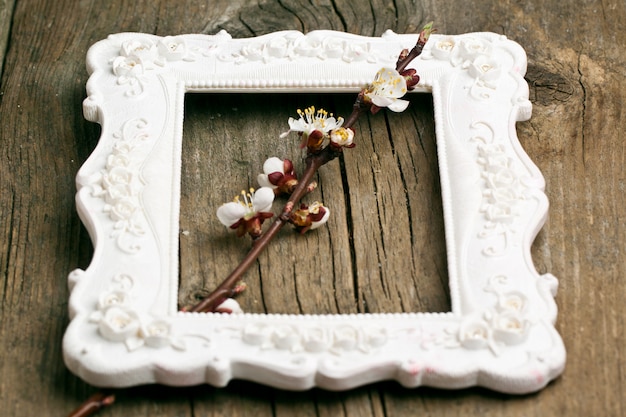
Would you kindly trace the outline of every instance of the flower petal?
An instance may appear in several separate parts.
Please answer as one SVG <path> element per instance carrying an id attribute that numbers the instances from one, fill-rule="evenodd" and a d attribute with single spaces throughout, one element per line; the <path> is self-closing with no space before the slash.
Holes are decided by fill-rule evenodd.
<path id="1" fill-rule="evenodd" d="M 270 157 L 264 162 L 263 167 L 263 171 L 265 174 L 269 174 L 275 172 L 285 173 L 284 172 L 284 161 L 277 157 Z"/>
<path id="2" fill-rule="evenodd" d="M 309 125 L 303 118 L 297 119 L 290 117 L 288 121 L 289 127 L 290 127 L 290 131 L 297 131 L 302 132 L 308 130 L 306 129 L 310 129 Z"/>
<path id="3" fill-rule="evenodd" d="M 255 191 L 252 197 L 252 204 L 255 212 L 265 212 L 270 211 L 275 195 L 273 189 L 269 187 L 262 187 Z"/>
<path id="4" fill-rule="evenodd" d="M 311 226 L 311 230 L 313 230 L 323 225 L 328 221 L 330 214 L 330 210 L 326 207 L 324 207 L 324 213 L 323 217 L 319 220 L 318 221 L 314 221 Z"/>
<path id="5" fill-rule="evenodd" d="M 374 95 L 369 95 L 369 97 L 374 105 L 378 106 L 379 107 L 387 107 L 391 105 L 394 101 L 394 99 L 386 96 Z"/>
<path id="6" fill-rule="evenodd" d="M 408 106 L 410 102 L 406 100 L 396 99 L 394 102 L 387 106 L 388 109 L 395 112 L 401 112 L 405 110 Z"/>
<path id="7" fill-rule="evenodd" d="M 276 188 L 276 186 L 270 183 L 268 175 L 264 174 L 259 174 L 257 177 L 257 181 L 260 187 L 265 187 Z"/>
<path id="8" fill-rule="evenodd" d="M 246 208 L 241 204 L 234 202 L 230 202 L 224 204 L 218 208 L 217 212 L 217 216 L 220 222 L 229 228 L 243 217 L 245 216 L 246 212 Z"/>

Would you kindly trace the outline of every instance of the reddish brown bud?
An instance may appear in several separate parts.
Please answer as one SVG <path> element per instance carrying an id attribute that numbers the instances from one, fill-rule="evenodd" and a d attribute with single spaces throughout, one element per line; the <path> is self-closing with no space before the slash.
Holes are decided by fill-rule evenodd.
<path id="1" fill-rule="evenodd" d="M 407 69 L 401 72 L 401 75 L 406 78 L 407 90 L 410 90 L 409 91 L 413 90 L 420 80 L 420 78 L 415 69 L 411 68 L 412 69 Z"/>

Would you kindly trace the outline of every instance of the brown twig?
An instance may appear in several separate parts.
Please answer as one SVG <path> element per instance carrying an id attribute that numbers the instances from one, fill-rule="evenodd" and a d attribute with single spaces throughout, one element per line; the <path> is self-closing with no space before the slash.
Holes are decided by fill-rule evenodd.
<path id="1" fill-rule="evenodd" d="M 110 393 L 104 392 L 98 392 L 93 394 L 76 409 L 69 414 L 68 417 L 85 417 L 89 416 L 103 408 L 110 405 L 114 403 L 115 399 L 115 395 Z"/>
<path id="2" fill-rule="evenodd" d="M 259 239 L 255 240 L 251 249 L 243 260 L 219 286 L 215 290 L 193 307 L 185 311 L 196 312 L 213 312 L 224 301 L 233 295 L 233 288 L 240 281 L 242 276 L 256 260 L 260 254 L 283 226 L 289 222 L 289 216 L 299 200 L 307 193 L 308 186 L 313 176 L 321 166 L 338 156 L 339 152 L 335 151 L 331 147 L 327 147 L 320 152 L 316 154 L 309 155 L 306 160 L 306 168 L 296 187 L 284 207 L 281 213 L 273 222 L 264 234 Z"/>
<path id="3" fill-rule="evenodd" d="M 423 49 L 427 42 L 430 36 L 435 30 L 433 27 L 433 22 L 429 22 L 423 29 L 420 33 L 418 40 L 416 44 L 406 56 L 398 60 L 396 66 L 396 70 L 401 73 L 412 60 L 418 57 L 422 53 Z"/>

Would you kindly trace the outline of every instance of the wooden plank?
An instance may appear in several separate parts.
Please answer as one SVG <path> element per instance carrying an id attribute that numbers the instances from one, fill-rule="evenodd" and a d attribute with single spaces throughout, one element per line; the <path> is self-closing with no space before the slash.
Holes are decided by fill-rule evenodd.
<path id="1" fill-rule="evenodd" d="M 529 55 L 528 79 L 533 107 L 533 119 L 516 126 L 522 145 L 544 174 L 551 206 L 549 220 L 533 246 L 532 255 L 538 270 L 555 274 L 560 279 L 558 328 L 564 338 L 569 357 L 565 375 L 536 395 L 517 398 L 475 389 L 450 392 L 428 389 L 409 390 L 388 382 L 339 393 L 320 391 L 289 393 L 237 380 L 225 389 L 141 387 L 119 392 L 118 403 L 101 415 L 323 416 L 502 415 L 622 415 L 626 413 L 624 303 L 626 267 L 622 259 L 626 240 L 626 156 L 620 129 L 626 121 L 624 82 L 626 58 L 625 4 L 617 0 L 584 3 L 531 1 L 522 3 L 479 0 L 465 8 L 450 0 L 415 5 L 412 1 L 382 2 L 316 1 L 213 2 L 209 5 L 190 2 L 80 2 L 40 0 L 33 2 L 4 2 L 0 8 L 0 27 L 9 34 L 10 49 L 0 43 L 4 61 L 0 107 L 0 341 L 0 415 L 65 415 L 94 390 L 69 373 L 63 365 L 60 343 L 67 320 L 66 274 L 74 268 L 88 266 L 92 248 L 73 208 L 74 173 L 94 148 L 100 129 L 82 118 L 81 107 L 87 75 L 83 63 L 88 46 L 112 32 L 141 31 L 162 35 L 229 30 L 235 37 L 252 36 L 283 29 L 336 29 L 377 36 L 387 27 L 398 32 L 413 31 L 425 21 L 433 19 L 442 34 L 485 30 L 503 33 L 522 44 Z M 357 147 L 322 169 L 315 195 L 331 205 L 334 215 L 326 229 L 302 238 L 285 230 L 246 278 L 249 287 L 240 301 L 247 311 L 300 313 L 380 311 L 447 311 L 447 273 L 429 96 L 413 97 L 409 112 L 363 118 L 358 125 Z M 294 110 L 312 103 L 345 115 L 353 97 L 252 96 L 245 98 L 189 96 L 186 101 L 184 194 L 181 248 L 184 269 L 180 295 L 181 305 L 215 284 L 246 249 L 214 221 L 215 204 L 226 201 L 253 180 L 263 159 L 277 152 L 297 160 L 299 154 L 293 139 L 276 140 Z M 302 253 L 325 252 L 301 259 Z"/>

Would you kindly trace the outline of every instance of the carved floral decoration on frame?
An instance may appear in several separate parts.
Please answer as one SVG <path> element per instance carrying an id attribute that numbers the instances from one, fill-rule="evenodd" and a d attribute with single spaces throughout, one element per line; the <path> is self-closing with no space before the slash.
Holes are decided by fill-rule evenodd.
<path id="1" fill-rule="evenodd" d="M 103 209 L 114 223 L 111 237 L 115 238 L 119 248 L 127 253 L 136 253 L 142 248 L 133 239 L 145 235 L 145 229 L 143 223 L 143 207 L 141 201 L 141 194 L 145 185 L 141 177 L 140 171 L 141 165 L 145 158 L 146 152 L 145 148 L 149 143 L 151 138 L 147 129 L 147 121 L 143 119 L 133 119 L 124 123 L 120 131 L 113 134 L 114 141 L 110 155 L 107 157 L 105 167 L 98 176 L 99 180 L 94 185 L 92 193 L 94 197 L 102 198 L 105 203 Z"/>
<path id="2" fill-rule="evenodd" d="M 224 30 L 211 37 L 211 41 L 202 47 L 190 46 L 182 36 L 169 36 L 155 40 L 149 37 L 139 37 L 121 42 L 118 56 L 111 60 L 112 71 L 117 78 L 117 84 L 127 86 L 126 96 L 136 96 L 142 94 L 147 83 L 157 74 L 165 70 L 168 64 L 179 61 L 194 61 L 200 56 L 208 57 L 215 56 L 221 61 L 242 64 L 254 62 L 268 63 L 279 60 L 293 60 L 307 58 L 323 61 L 332 60 L 340 60 L 346 63 L 361 63 L 394 62 L 396 55 L 375 50 L 370 42 L 361 42 L 317 31 L 305 34 L 295 31 L 287 31 L 279 35 L 245 45 L 233 51 L 220 52 L 225 41 L 233 38 Z M 388 31 L 383 37 L 392 36 L 394 32 Z"/>
<path id="3" fill-rule="evenodd" d="M 462 320 L 458 333 L 458 340 L 462 346 L 468 349 L 480 349 L 489 348 L 494 355 L 499 355 L 502 346 L 510 346 L 519 344 L 525 341 L 531 327 L 534 323 L 530 315 L 529 301 L 526 295 L 519 291 L 508 288 L 509 281 L 506 276 L 498 275 L 489 279 L 484 291 L 493 293 L 498 299 L 493 306 L 466 317 Z"/>
<path id="4" fill-rule="evenodd" d="M 220 45 L 232 37 L 224 31 L 212 37 L 212 41 L 208 43 L 202 48 L 190 47 L 183 36 L 167 36 L 156 40 L 145 36 L 123 41 L 120 46 L 119 55 L 111 60 L 112 71 L 117 78 L 118 85 L 128 85 L 127 96 L 136 96 L 142 94 L 146 84 L 157 74 L 165 70 L 168 63 L 180 61 L 192 62 L 196 60 L 198 56 L 211 56 L 219 51 Z"/>
<path id="5" fill-rule="evenodd" d="M 291 324 L 252 323 L 247 325 L 242 329 L 238 329 L 237 332 L 242 341 L 248 345 L 255 346 L 262 350 L 283 350 L 295 354 L 306 352 L 311 353 L 317 353 L 328 352 L 335 355 L 352 352 L 359 352 L 363 354 L 370 354 L 385 344 L 389 338 L 387 330 L 379 326 L 371 325 L 356 325 L 352 323 L 346 323 L 330 326 L 326 323 L 318 326 L 298 326 Z"/>
<path id="6" fill-rule="evenodd" d="M 123 342 L 129 351 L 133 351 L 143 346 L 159 349 L 170 346 L 178 350 L 186 350 L 186 345 L 183 339 L 174 337 L 171 330 L 171 324 L 166 318 L 155 318 L 134 308 L 132 300 L 133 296 L 132 292 L 134 285 L 134 280 L 132 276 L 123 273 L 115 276 L 109 289 L 101 293 L 95 309 L 91 314 L 89 320 L 98 326 L 98 331 L 103 338 L 112 342 Z"/>
<path id="7" fill-rule="evenodd" d="M 472 84 L 467 87 L 473 98 L 485 100 L 490 98 L 492 93 L 497 89 L 502 72 L 501 64 L 494 58 L 493 54 L 494 50 L 491 41 L 473 37 L 467 37 L 460 39 L 451 36 L 447 36 L 429 46 L 421 58 L 426 59 L 434 59 L 449 62 L 452 66 L 460 68 L 467 71 L 467 73 L 473 80 Z"/>
<path id="8" fill-rule="evenodd" d="M 117 79 L 118 85 L 127 85 L 128 89 L 126 93 L 129 96 L 135 96 L 141 94 L 144 90 L 144 85 L 149 81 L 151 76 L 163 69 L 169 61 L 176 61 L 186 59 L 191 59 L 185 41 L 182 37 L 165 37 L 156 42 L 146 37 L 139 37 L 132 40 L 125 41 L 121 44 L 119 56 L 112 60 L 112 69 Z"/>
<path id="9" fill-rule="evenodd" d="M 478 134 L 469 140 L 476 145 L 478 156 L 477 162 L 481 169 L 481 175 L 485 183 L 485 188 L 483 192 L 483 201 L 480 211 L 484 214 L 486 221 L 478 237 L 488 239 L 500 236 L 502 240 L 502 244 L 499 250 L 493 244 L 483 250 L 483 254 L 490 256 L 500 256 L 508 249 L 511 238 L 517 231 L 516 223 L 522 212 L 521 206 L 528 197 L 530 190 L 523 178 L 518 171 L 513 160 L 509 155 L 505 147 L 504 141 L 497 139 L 493 128 L 488 122 L 476 122 L 471 125 L 472 129 L 486 128 L 489 133 L 488 138 Z"/>
<path id="10" fill-rule="evenodd" d="M 379 53 L 374 51 L 370 42 L 360 42 L 318 32 L 312 32 L 305 34 L 293 31 L 279 36 L 274 36 L 266 40 L 255 42 L 229 54 L 223 54 L 219 56 L 220 60 L 242 64 L 252 62 L 261 62 L 268 63 L 273 61 L 285 59 L 292 60 L 304 58 L 314 58 L 322 61 L 331 60 L 341 60 L 347 63 L 353 63 L 364 62 L 373 63 L 395 59 L 392 55 L 381 57 Z"/>

